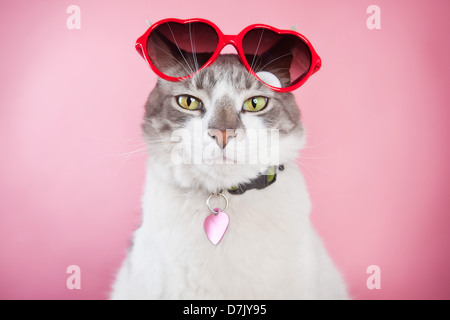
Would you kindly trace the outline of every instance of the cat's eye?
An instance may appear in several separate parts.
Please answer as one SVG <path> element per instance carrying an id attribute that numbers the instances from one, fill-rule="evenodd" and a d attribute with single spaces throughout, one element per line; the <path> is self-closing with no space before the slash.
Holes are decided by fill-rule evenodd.
<path id="1" fill-rule="evenodd" d="M 265 108 L 268 102 L 268 98 L 261 96 L 256 96 L 258 97 L 253 97 L 249 99 L 246 100 L 243 105 L 243 109 L 244 111 L 255 112 L 259 111 Z"/>
<path id="2" fill-rule="evenodd" d="M 186 95 L 182 95 L 177 97 L 176 96 L 177 103 L 183 108 L 189 110 L 198 110 L 202 108 L 202 103 L 199 99 L 192 96 Z"/>

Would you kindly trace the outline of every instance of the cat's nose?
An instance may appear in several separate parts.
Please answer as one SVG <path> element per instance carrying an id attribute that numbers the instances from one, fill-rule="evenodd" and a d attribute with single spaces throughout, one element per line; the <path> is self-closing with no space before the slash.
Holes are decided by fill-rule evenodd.
<path id="1" fill-rule="evenodd" d="M 216 140 L 216 143 L 223 149 L 225 148 L 230 138 L 236 137 L 236 131 L 233 129 L 220 130 L 218 129 L 210 129 L 209 128 L 208 133 L 212 138 Z"/>

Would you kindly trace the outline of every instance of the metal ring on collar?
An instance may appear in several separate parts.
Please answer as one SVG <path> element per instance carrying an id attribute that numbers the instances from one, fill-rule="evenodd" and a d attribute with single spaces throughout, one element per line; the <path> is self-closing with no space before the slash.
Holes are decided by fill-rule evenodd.
<path id="1" fill-rule="evenodd" d="M 215 193 L 211 194 L 206 201 L 207 206 L 210 211 L 216 215 L 219 213 L 215 211 L 211 208 L 210 204 L 210 200 L 214 195 L 214 197 L 218 197 L 220 196 L 224 198 L 226 203 L 224 210 L 220 209 L 222 212 L 226 212 L 227 209 L 229 204 L 227 197 L 222 193 L 221 192 L 217 194 Z"/>

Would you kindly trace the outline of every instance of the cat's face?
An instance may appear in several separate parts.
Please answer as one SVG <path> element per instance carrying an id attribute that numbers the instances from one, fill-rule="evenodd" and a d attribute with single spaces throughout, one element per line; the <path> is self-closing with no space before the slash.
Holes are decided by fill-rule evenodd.
<path id="1" fill-rule="evenodd" d="M 183 187 L 204 189 L 213 192 L 247 182 L 272 165 L 283 164 L 296 158 L 304 140 L 303 128 L 300 121 L 299 110 L 291 93 L 282 93 L 271 90 L 248 72 L 235 55 L 222 55 L 212 65 L 199 71 L 194 77 L 178 82 L 171 82 L 159 79 L 147 102 L 145 120 L 143 127 L 151 161 L 158 165 L 167 177 Z"/>

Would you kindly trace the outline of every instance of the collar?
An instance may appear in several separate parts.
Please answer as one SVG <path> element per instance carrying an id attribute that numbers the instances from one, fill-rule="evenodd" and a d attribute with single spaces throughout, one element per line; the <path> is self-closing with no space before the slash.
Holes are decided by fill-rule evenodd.
<path id="1" fill-rule="evenodd" d="M 278 170 L 283 171 L 284 169 L 284 165 L 280 165 L 278 166 L 271 166 L 263 173 L 258 176 L 247 183 L 237 185 L 228 190 L 229 194 L 239 195 L 244 193 L 248 190 L 253 189 L 263 189 L 271 185 L 276 181 Z"/>

